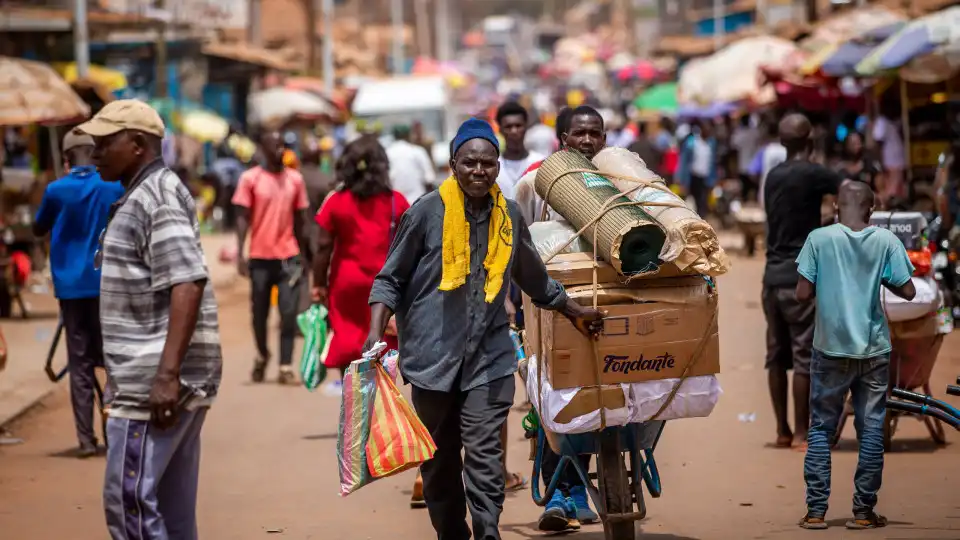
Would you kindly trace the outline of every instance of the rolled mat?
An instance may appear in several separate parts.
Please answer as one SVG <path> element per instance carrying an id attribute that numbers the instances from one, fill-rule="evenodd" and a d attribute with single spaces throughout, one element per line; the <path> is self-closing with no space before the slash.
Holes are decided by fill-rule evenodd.
<path id="1" fill-rule="evenodd" d="M 578 230 L 585 229 L 583 233 L 595 247 L 597 255 L 611 264 L 620 274 L 628 276 L 657 272 L 660 264 L 660 254 L 666 239 L 665 229 L 638 205 L 633 205 L 609 179 L 594 173 L 573 171 L 597 171 L 596 167 L 584 156 L 576 151 L 569 150 L 555 153 L 545 160 L 538 170 L 535 185 L 537 193 L 546 201 L 549 206 L 560 214 Z"/>
<path id="2" fill-rule="evenodd" d="M 605 148 L 594 157 L 593 164 L 622 192 L 629 192 L 629 198 L 644 204 L 643 209 L 665 228 L 667 236 L 667 241 L 661 253 L 661 271 L 658 275 L 685 275 L 702 274 L 717 276 L 727 272 L 730 264 L 713 227 L 687 206 L 683 200 L 668 189 L 664 181 L 650 169 L 637 154 L 621 148 Z M 641 186 L 637 181 L 649 182 Z"/>

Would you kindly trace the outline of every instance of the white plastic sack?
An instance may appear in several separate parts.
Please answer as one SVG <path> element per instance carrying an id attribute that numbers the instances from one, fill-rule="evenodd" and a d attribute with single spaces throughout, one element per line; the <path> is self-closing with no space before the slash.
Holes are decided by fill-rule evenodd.
<path id="1" fill-rule="evenodd" d="M 566 424 L 556 423 L 554 419 L 571 401 L 580 389 L 553 390 L 546 375 L 538 382 L 538 362 L 536 356 L 531 356 L 527 363 L 527 374 L 526 381 L 527 395 L 537 410 L 541 424 L 546 430 L 556 433 L 567 434 L 582 433 L 599 430 L 601 423 L 600 413 L 599 409 L 587 414 L 576 417 Z M 631 422 L 631 415 L 628 385 L 620 384 L 627 398 L 627 407 L 618 409 L 606 409 L 606 426 L 623 426 Z"/>
<path id="2" fill-rule="evenodd" d="M 533 243 L 542 259 L 553 255 L 555 251 L 568 242 L 572 237 L 576 236 L 576 230 L 566 221 L 544 221 L 531 224 L 529 228 Z M 577 236 L 567 247 L 559 253 L 577 253 L 594 251 L 591 244 L 581 236 Z"/>
<path id="3" fill-rule="evenodd" d="M 881 288 L 881 301 L 888 318 L 889 322 L 902 322 L 922 318 L 938 309 L 941 302 L 941 294 L 938 286 L 933 278 L 913 277 L 912 281 L 916 289 L 916 297 L 910 301 L 900 298 L 884 287 Z"/>
<path id="4" fill-rule="evenodd" d="M 657 419 L 662 420 L 672 420 L 685 418 L 706 417 L 711 414 L 723 391 L 715 375 L 688 377 L 682 384 L 675 397 Z M 634 410 L 631 415 L 631 422 L 644 422 L 650 420 L 665 402 L 676 384 L 680 382 L 680 379 L 665 379 L 661 380 L 630 384 L 630 392 L 629 401 Z"/>
<path id="5" fill-rule="evenodd" d="M 554 390 L 545 376 L 541 382 L 537 380 L 538 361 L 532 356 L 527 363 L 526 386 L 529 398 L 537 410 L 543 428 L 555 433 L 566 434 L 582 433 L 599 430 L 601 421 L 599 410 L 579 416 L 564 424 L 555 421 L 556 416 L 570 403 L 580 389 Z M 618 409 L 606 409 L 606 426 L 617 426 L 648 421 L 657 413 L 680 379 L 665 379 L 640 383 L 621 384 L 626 396 L 626 407 Z M 683 383 L 673 400 L 657 420 L 673 420 L 685 418 L 706 417 L 711 414 L 723 392 L 715 375 L 688 377 Z"/>

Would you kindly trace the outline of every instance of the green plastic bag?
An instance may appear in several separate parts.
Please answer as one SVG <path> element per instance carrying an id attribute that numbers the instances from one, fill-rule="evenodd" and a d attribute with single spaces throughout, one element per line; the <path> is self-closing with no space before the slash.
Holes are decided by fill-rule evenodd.
<path id="1" fill-rule="evenodd" d="M 327 309 L 321 305 L 314 304 L 306 311 L 297 316 L 297 322 L 304 337 L 304 344 L 300 364 L 300 374 L 302 382 L 308 390 L 313 391 L 322 383 L 326 375 L 326 369 L 321 360 L 321 356 L 325 347 L 328 334 Z"/>

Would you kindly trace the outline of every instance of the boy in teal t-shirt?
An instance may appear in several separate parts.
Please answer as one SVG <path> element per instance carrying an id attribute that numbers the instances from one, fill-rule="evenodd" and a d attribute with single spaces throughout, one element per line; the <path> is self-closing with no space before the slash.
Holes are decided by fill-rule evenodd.
<path id="1" fill-rule="evenodd" d="M 796 293 L 798 301 L 810 301 L 816 296 L 817 304 L 811 373 L 811 425 L 804 468 L 807 514 L 799 524 L 803 529 L 827 528 L 825 517 L 830 490 L 831 459 L 830 448 L 844 405 L 844 398 L 849 390 L 852 395 L 856 422 L 862 426 L 859 430 L 860 444 L 853 502 L 854 518 L 845 525 L 852 529 L 876 528 L 886 525 L 886 519 L 874 512 L 883 469 L 883 431 L 889 373 L 890 335 L 880 298 L 881 285 L 908 301 L 917 294 L 911 279 L 914 269 L 901 242 L 887 229 L 868 226 L 875 196 L 867 183 L 847 182 L 840 189 L 838 203 L 839 223 L 811 232 L 797 260 L 800 277 Z"/>

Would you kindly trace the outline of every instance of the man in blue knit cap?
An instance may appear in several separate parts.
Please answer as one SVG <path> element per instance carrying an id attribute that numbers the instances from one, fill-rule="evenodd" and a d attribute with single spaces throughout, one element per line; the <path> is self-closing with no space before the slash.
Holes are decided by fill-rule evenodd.
<path id="1" fill-rule="evenodd" d="M 479 540 L 499 540 L 499 520 L 504 500 L 504 478 L 500 432 L 513 403 L 517 365 L 504 303 L 511 279 L 541 308 L 561 311 L 582 333 L 596 337 L 602 329 L 602 313 L 570 301 L 562 286 L 548 276 L 516 204 L 503 196 L 496 184 L 499 168 L 498 140 L 488 122 L 470 118 L 460 128 L 451 145 L 451 176 L 435 191 L 423 196 L 402 216 L 387 260 L 371 291 L 371 328 L 364 351 L 381 339 L 391 315 L 396 315 L 403 379 L 412 387 L 412 404 L 437 445 L 435 456 L 421 466 L 425 500 L 439 540 L 467 540 L 472 536 L 465 517 L 469 505 L 474 537 Z"/>

